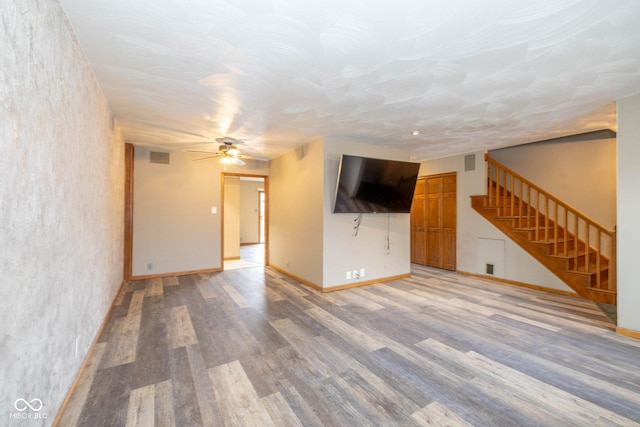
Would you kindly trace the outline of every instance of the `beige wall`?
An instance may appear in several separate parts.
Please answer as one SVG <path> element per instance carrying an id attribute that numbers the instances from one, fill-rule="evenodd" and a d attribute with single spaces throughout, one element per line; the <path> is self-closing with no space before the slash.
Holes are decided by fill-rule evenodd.
<path id="1" fill-rule="evenodd" d="M 464 155 L 448 157 L 421 163 L 420 176 L 451 172 L 457 172 L 457 270 L 477 274 L 485 274 L 486 263 L 494 264 L 494 277 L 506 279 L 571 292 L 573 291 L 547 269 L 471 208 L 470 195 L 486 194 L 485 185 L 485 165 L 483 152 L 469 153 L 475 156 L 475 171 L 464 171 Z"/>
<path id="2" fill-rule="evenodd" d="M 618 101 L 618 155 L 617 159 L 618 173 L 618 209 L 617 213 L 618 271 L 618 326 L 640 332 L 640 283 L 638 279 L 638 248 L 640 248 L 640 228 L 637 223 L 640 216 L 640 149 L 640 96 L 636 96 Z"/>
<path id="3" fill-rule="evenodd" d="M 133 276 L 170 273 L 221 268 L 222 245 L 221 232 L 221 176 L 223 169 L 218 159 L 194 161 L 198 156 L 188 152 L 170 152 L 170 165 L 152 164 L 149 160 L 150 148 L 136 147 L 134 178 L 134 217 Z M 268 166 L 266 162 L 247 161 L 245 166 L 227 165 L 227 172 L 268 175 Z M 212 207 L 217 208 L 217 213 L 211 214 Z M 152 270 L 146 269 L 149 263 L 153 264 Z"/>
<path id="4" fill-rule="evenodd" d="M 406 274 L 410 272 L 410 249 L 409 214 L 364 214 L 358 235 L 353 237 L 353 224 L 357 214 L 338 214 L 332 212 L 340 158 L 344 154 L 387 159 L 409 161 L 409 152 L 392 148 L 343 140 L 335 138 L 324 138 L 324 197 L 323 210 L 324 214 L 323 227 L 323 287 L 327 288 L 376 279 Z M 365 277 L 346 279 L 346 272 L 365 268 Z M 387 226 L 389 230 L 390 252 L 386 252 Z"/>
<path id="5" fill-rule="evenodd" d="M 260 234 L 259 233 L 259 194 L 258 189 L 264 189 L 264 182 L 249 181 L 241 180 L 240 183 L 240 243 L 244 244 L 255 243 L 259 243 Z"/>
<path id="6" fill-rule="evenodd" d="M 590 134 L 565 138 L 559 140 L 529 144 L 497 150 L 493 150 L 489 153 L 493 158 L 504 164 L 572 206 L 585 213 L 606 227 L 611 228 L 616 224 L 616 140 L 605 133 L 605 137 L 594 139 L 598 134 Z"/>
<path id="7" fill-rule="evenodd" d="M 241 207 L 240 194 L 240 179 L 237 177 L 224 177 L 224 259 L 238 259 L 240 256 L 240 216 Z"/>
<path id="8" fill-rule="evenodd" d="M 323 141 L 316 141 L 270 161 L 269 190 L 269 259 L 271 264 L 318 286 L 322 286 L 323 280 L 323 175 Z"/>
<path id="9" fill-rule="evenodd" d="M 340 154 L 348 154 L 408 161 L 409 153 L 401 150 L 331 138 L 326 138 L 279 157 L 271 162 L 270 187 L 270 260 L 272 264 L 316 285 L 325 288 L 346 285 L 357 282 L 406 274 L 410 272 L 410 259 L 409 214 L 365 214 L 357 237 L 352 236 L 355 214 L 333 214 L 332 209 Z M 365 268 L 365 278 L 346 280 L 346 271 L 359 270 Z M 386 253 L 387 223 L 389 227 L 390 253 Z"/>
<path id="10" fill-rule="evenodd" d="M 40 399 L 44 405 L 38 415 L 47 414 L 47 424 L 53 420 L 122 282 L 124 195 L 124 144 L 113 124 L 110 109 L 67 23 L 59 4 L 52 1 L 30 1 L 28 7 L 22 2 L 3 2 L 0 24 L 0 174 L 0 323 L 0 400 L 2 425 L 36 425 L 35 421 L 9 420 L 17 398 Z M 76 339 L 79 351 L 76 357 Z"/>

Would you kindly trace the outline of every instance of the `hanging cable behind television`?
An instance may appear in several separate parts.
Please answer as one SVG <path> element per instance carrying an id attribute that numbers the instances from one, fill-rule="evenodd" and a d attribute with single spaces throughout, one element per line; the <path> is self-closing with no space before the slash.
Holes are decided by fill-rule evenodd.
<path id="1" fill-rule="evenodd" d="M 353 237 L 356 237 L 358 234 L 359 230 L 362 220 L 363 214 L 359 214 L 354 220 L 353 234 Z"/>
<path id="2" fill-rule="evenodd" d="M 386 240 L 385 255 L 389 255 L 390 253 L 390 214 L 387 214 L 387 221 L 386 236 Z"/>

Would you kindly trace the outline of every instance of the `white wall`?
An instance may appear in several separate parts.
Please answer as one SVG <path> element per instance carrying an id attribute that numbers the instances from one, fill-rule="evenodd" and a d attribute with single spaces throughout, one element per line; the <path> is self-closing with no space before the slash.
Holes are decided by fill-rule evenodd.
<path id="1" fill-rule="evenodd" d="M 588 215 L 606 227 L 611 228 L 616 224 L 616 138 L 608 138 L 608 133 L 593 133 L 585 135 L 569 137 L 552 141 L 528 144 L 490 151 L 492 157 L 567 203 Z M 602 135 L 597 139 L 586 139 L 596 137 Z"/>
<path id="2" fill-rule="evenodd" d="M 154 164 L 149 162 L 149 148 L 136 146 L 134 172 L 134 203 L 133 276 L 139 276 L 221 268 L 222 245 L 221 232 L 221 180 L 222 166 L 217 159 L 194 161 L 199 156 L 189 153 L 176 151 L 170 153 L 170 165 Z M 227 165 L 227 172 L 246 173 L 268 175 L 266 162 L 247 161 L 245 166 Z M 216 214 L 211 213 L 212 206 L 218 209 Z M 149 263 L 154 264 L 151 270 L 146 269 Z"/>
<path id="3" fill-rule="evenodd" d="M 353 237 L 354 220 L 358 214 L 338 214 L 332 212 L 340 158 L 341 154 L 405 161 L 409 161 L 409 153 L 402 150 L 327 137 L 324 141 L 324 195 L 323 210 L 324 214 L 323 227 L 323 287 L 327 288 L 380 278 L 386 278 L 410 273 L 410 231 L 409 214 L 364 214 L 358 235 Z M 346 272 L 360 269 L 365 268 L 365 277 L 346 279 Z M 387 224 L 389 228 L 390 253 L 386 252 Z"/>
<path id="4" fill-rule="evenodd" d="M 3 2 L 0 11 L 0 226 L 0 406 L 0 424 L 21 426 L 51 424 L 123 280 L 124 144 L 113 124 L 111 112 L 58 3 L 43 0 L 28 2 Z M 47 421 L 9 419 L 18 398 L 42 400 L 43 407 L 37 414 L 47 414 Z M 75 355 L 76 337 L 79 337 L 79 355 Z"/>
<path id="5" fill-rule="evenodd" d="M 464 155 L 455 156 L 423 162 L 420 169 L 421 176 L 452 172 L 457 172 L 457 271 L 486 275 L 486 263 L 494 264 L 494 277 L 571 292 L 572 290 L 552 273 L 471 208 L 470 196 L 486 194 L 484 152 L 470 153 L 475 156 L 475 171 L 464 171 Z"/>
<path id="6" fill-rule="evenodd" d="M 253 243 L 259 243 L 260 238 L 259 227 L 259 194 L 258 189 L 264 189 L 264 182 L 248 181 L 240 180 L 240 242 L 244 244 Z"/>
<path id="7" fill-rule="evenodd" d="M 270 264 L 318 286 L 323 286 L 323 176 L 323 141 L 316 141 L 282 155 L 270 162 L 269 189 L 269 260 Z"/>
<path id="8" fill-rule="evenodd" d="M 640 283 L 638 279 L 638 256 L 640 245 L 640 227 L 638 221 L 640 214 L 640 96 L 636 96 L 618 101 L 618 132 L 617 136 L 618 144 L 618 209 L 617 213 L 618 271 L 618 326 L 640 332 Z"/>

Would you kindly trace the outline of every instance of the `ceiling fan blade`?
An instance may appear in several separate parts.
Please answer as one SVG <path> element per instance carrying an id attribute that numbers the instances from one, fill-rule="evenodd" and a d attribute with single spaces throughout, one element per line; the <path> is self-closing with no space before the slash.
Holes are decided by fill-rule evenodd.
<path id="1" fill-rule="evenodd" d="M 235 164 L 239 166 L 243 166 L 247 164 L 246 163 L 240 159 L 239 158 L 235 158 Z"/>
<path id="2" fill-rule="evenodd" d="M 196 159 L 193 160 L 196 161 L 197 161 L 210 159 L 215 158 L 220 156 L 217 155 L 211 155 L 213 156 L 208 156 Z"/>
<path id="3" fill-rule="evenodd" d="M 200 153 L 213 154 L 217 156 L 221 155 L 220 154 L 220 153 L 212 151 L 202 150 L 186 150 L 187 152 L 196 153 Z"/>

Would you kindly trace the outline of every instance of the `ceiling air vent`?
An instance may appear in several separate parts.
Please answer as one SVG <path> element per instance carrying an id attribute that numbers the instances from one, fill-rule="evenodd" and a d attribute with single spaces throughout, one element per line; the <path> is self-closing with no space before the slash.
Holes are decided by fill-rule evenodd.
<path id="1" fill-rule="evenodd" d="M 469 154 L 471 155 L 466 155 L 464 158 L 464 170 L 467 171 L 471 171 L 475 170 L 475 154 Z"/>
<path id="2" fill-rule="evenodd" d="M 152 152 L 154 151 L 150 152 L 150 161 L 151 163 L 164 164 L 170 164 L 170 155 L 169 153 L 159 152 Z"/>

